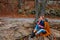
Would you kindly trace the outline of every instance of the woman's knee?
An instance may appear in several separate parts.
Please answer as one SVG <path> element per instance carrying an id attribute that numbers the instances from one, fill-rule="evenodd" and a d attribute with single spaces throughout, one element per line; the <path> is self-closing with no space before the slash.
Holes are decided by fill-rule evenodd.
<path id="1" fill-rule="evenodd" d="M 36 30 L 40 29 L 38 27 L 38 25 L 36 25 L 35 30 Z"/>
<path id="2" fill-rule="evenodd" d="M 38 34 L 45 32 L 45 30 L 44 29 L 40 29 L 37 33 Z"/>

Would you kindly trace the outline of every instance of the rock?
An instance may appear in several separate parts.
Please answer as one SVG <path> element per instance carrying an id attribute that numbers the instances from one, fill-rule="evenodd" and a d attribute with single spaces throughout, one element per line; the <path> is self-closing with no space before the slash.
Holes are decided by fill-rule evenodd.
<path id="1" fill-rule="evenodd" d="M 25 23 L 24 26 L 25 27 L 30 27 L 30 24 L 29 23 Z"/>
<path id="2" fill-rule="evenodd" d="M 27 30 L 29 29 L 19 29 L 18 31 L 24 36 L 31 34 L 29 33 L 31 32 Z"/>
<path id="3" fill-rule="evenodd" d="M 52 34 L 57 37 L 60 37 L 60 31 L 54 30 L 56 29 L 51 29 Z"/>
<path id="4" fill-rule="evenodd" d="M 30 34 L 33 29 L 33 24 L 34 26 L 32 19 L 30 20 L 31 19 L 27 20 L 23 20 L 19 19 L 20 20 L 16 19 L 6 19 L 4 25 L 3 24 L 1 28 L 0 26 L 0 39 L 3 40 L 20 40 L 20 38 L 26 36 Z M 56 37 L 60 37 L 60 35 L 59 31 L 54 30 L 56 29 L 51 29 L 52 33 L 56 35 Z M 45 39 L 47 39 L 46 37 Z M 35 40 L 36 40 L 36 39 L 35 38 Z"/>
<path id="5" fill-rule="evenodd" d="M 3 40 L 3 38 L 4 37 L 0 36 L 0 40 Z"/>
<path id="6" fill-rule="evenodd" d="M 57 37 L 57 40 L 60 40 L 60 37 Z"/>
<path id="7" fill-rule="evenodd" d="M 50 40 L 46 37 L 44 37 L 44 40 Z"/>
<path id="8" fill-rule="evenodd" d="M 15 38 L 22 37 L 22 34 L 18 32 L 15 32 L 14 35 Z"/>

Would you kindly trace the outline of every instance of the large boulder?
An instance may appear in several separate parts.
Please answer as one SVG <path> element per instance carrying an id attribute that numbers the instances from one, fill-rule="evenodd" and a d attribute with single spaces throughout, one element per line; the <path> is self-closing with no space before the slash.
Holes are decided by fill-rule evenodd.
<path id="1" fill-rule="evenodd" d="M 32 31 L 34 26 L 33 25 L 33 21 L 35 20 L 31 19 L 9 19 L 11 18 L 7 19 L 9 18 L 5 19 L 7 18 L 3 19 L 5 18 L 1 19 L 5 21 L 0 21 L 1 22 L 0 25 L 0 40 L 17 40 L 25 36 L 29 35 Z M 52 33 L 56 35 L 56 37 L 60 37 L 60 35 L 59 31 L 54 30 L 56 29 L 51 29 L 52 32 L 54 32 Z M 3 25 L 2 26 L 2 24 L 3 24 Z M 46 38 L 45 37 L 45 39 L 46 39 Z"/>

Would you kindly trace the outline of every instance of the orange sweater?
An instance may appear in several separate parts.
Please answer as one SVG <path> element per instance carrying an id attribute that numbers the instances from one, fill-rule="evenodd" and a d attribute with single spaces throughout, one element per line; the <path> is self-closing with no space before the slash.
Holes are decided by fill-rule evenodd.
<path id="1" fill-rule="evenodd" d="M 49 23 L 48 22 L 44 22 L 45 26 L 44 29 L 45 29 L 47 33 L 45 34 L 41 34 L 39 35 L 46 37 L 44 36 L 49 36 L 51 34 L 50 29 Z"/>

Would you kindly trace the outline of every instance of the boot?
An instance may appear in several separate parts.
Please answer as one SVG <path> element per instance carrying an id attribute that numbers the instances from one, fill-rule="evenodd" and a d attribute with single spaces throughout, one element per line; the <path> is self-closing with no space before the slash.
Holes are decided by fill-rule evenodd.
<path id="1" fill-rule="evenodd" d="M 35 37 L 35 33 L 33 32 L 32 31 L 31 38 Z"/>

